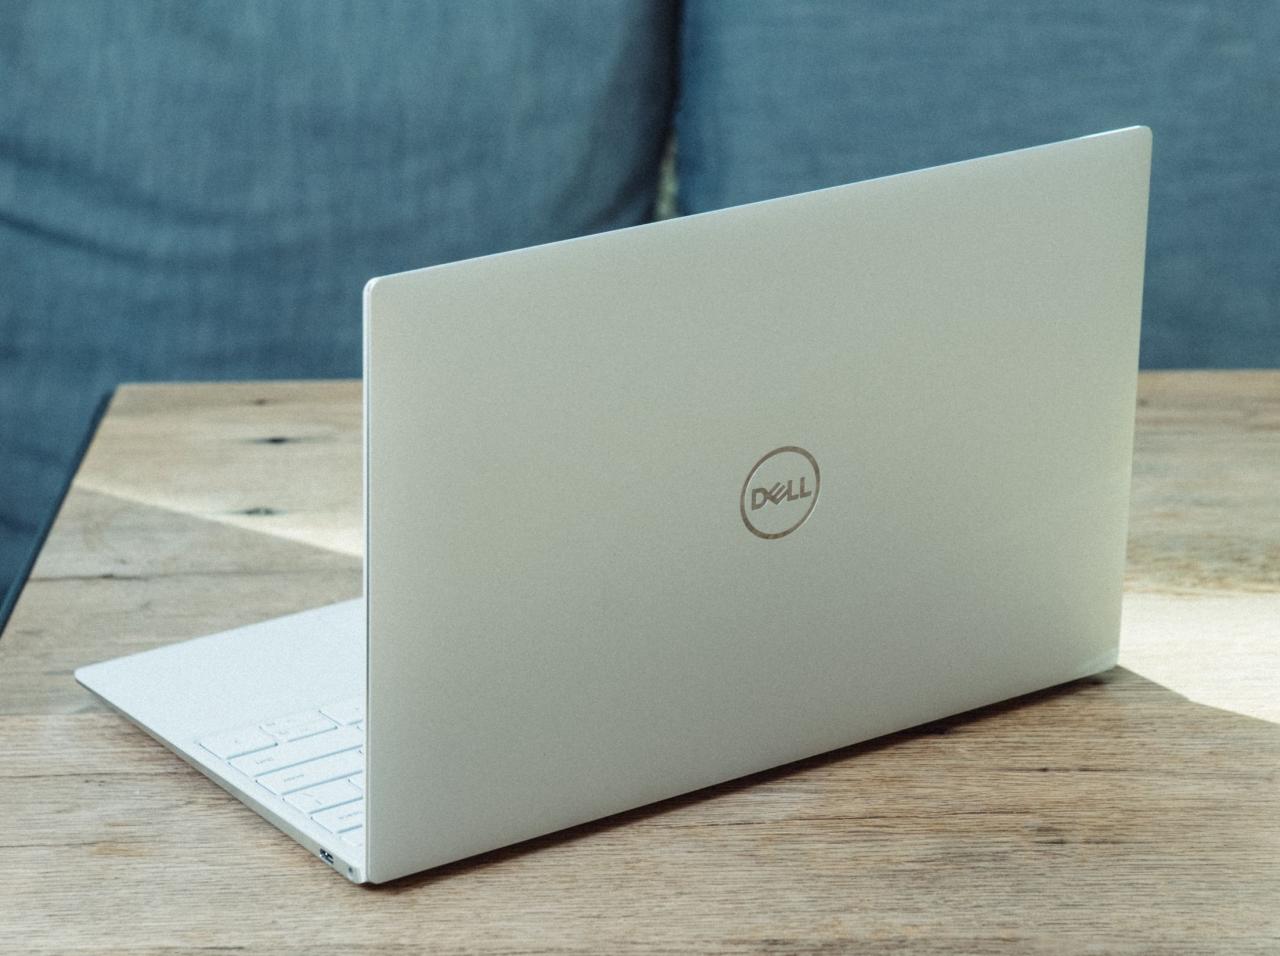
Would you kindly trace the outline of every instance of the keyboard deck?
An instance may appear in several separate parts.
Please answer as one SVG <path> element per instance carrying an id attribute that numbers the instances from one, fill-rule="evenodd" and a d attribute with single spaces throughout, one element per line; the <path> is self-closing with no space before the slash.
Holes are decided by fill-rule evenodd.
<path id="1" fill-rule="evenodd" d="M 310 710 L 278 717 L 261 723 L 206 736 L 198 740 L 201 746 L 234 770 L 245 775 L 353 847 L 364 847 L 364 699 L 350 698 Z"/>

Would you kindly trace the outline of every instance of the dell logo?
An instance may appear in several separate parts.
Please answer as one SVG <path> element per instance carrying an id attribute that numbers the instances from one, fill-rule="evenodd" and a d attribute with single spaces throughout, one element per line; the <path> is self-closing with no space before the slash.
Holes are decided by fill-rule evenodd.
<path id="1" fill-rule="evenodd" d="M 772 488 L 754 487 L 751 492 L 751 510 L 756 510 L 770 503 L 777 504 L 787 501 L 794 501 L 811 496 L 812 492 L 805 490 L 806 476 L 801 476 L 798 480 L 798 489 L 793 488 L 794 480 L 788 480 L 785 484 L 778 482 Z"/>
<path id="2" fill-rule="evenodd" d="M 768 453 L 751 468 L 743 485 L 740 498 L 740 514 L 747 529 L 760 538 L 773 539 L 784 537 L 801 526 L 814 510 L 820 488 L 820 473 L 815 459 L 809 452 L 796 446 L 783 446 Z"/>

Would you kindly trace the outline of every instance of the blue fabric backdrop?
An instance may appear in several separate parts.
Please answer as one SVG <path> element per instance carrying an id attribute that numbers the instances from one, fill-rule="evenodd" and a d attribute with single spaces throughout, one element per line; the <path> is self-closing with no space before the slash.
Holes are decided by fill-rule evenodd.
<path id="1" fill-rule="evenodd" d="M 368 276 L 642 222 L 653 214 L 661 154 L 673 128 L 678 144 L 679 211 L 701 210 L 1141 122 L 1156 130 L 1143 360 L 1149 366 L 1280 365 L 1280 270 L 1276 270 L 1280 143 L 1280 5 L 1271 0 L 1089 0 L 834 2 L 621 0 L 436 3 L 363 0 L 155 3 L 138 0 L 11 0 L 0 7 L 0 588 L 16 573 L 54 502 L 98 396 L 119 381 L 358 375 L 361 285 Z"/>

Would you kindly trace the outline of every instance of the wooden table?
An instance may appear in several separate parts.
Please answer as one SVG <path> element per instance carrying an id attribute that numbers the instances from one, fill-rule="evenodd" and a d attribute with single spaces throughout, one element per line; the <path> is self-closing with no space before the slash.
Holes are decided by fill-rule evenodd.
<path id="1" fill-rule="evenodd" d="M 125 386 L 116 394 L 0 644 L 0 952 L 150 953 L 198 947 L 288 953 L 348 950 L 739 952 L 843 950 L 878 952 L 1280 952 L 1280 373 L 1153 373 L 1142 377 L 1122 665 L 1109 674 L 479 858 L 378 889 L 353 887 L 126 722 L 96 706 L 71 680 L 74 666 L 359 594 L 359 383 Z"/>

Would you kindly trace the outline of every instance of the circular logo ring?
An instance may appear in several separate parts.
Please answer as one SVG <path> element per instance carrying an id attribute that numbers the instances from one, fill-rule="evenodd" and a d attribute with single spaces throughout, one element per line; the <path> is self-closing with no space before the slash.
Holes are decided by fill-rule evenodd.
<path id="1" fill-rule="evenodd" d="M 820 489 L 820 470 L 814 457 L 806 450 L 798 446 L 782 446 L 767 453 L 754 464 L 745 479 L 740 495 L 740 513 L 744 524 L 751 533 L 763 539 L 771 540 L 781 538 L 791 533 L 804 524 L 812 513 L 816 505 Z M 763 532 L 753 525 L 748 515 L 746 503 L 749 489 L 753 478 L 763 465 L 774 457 L 784 453 L 795 453 L 807 460 L 812 469 L 814 478 L 814 488 L 808 505 L 801 516 L 792 524 L 783 530 L 775 532 Z"/>

